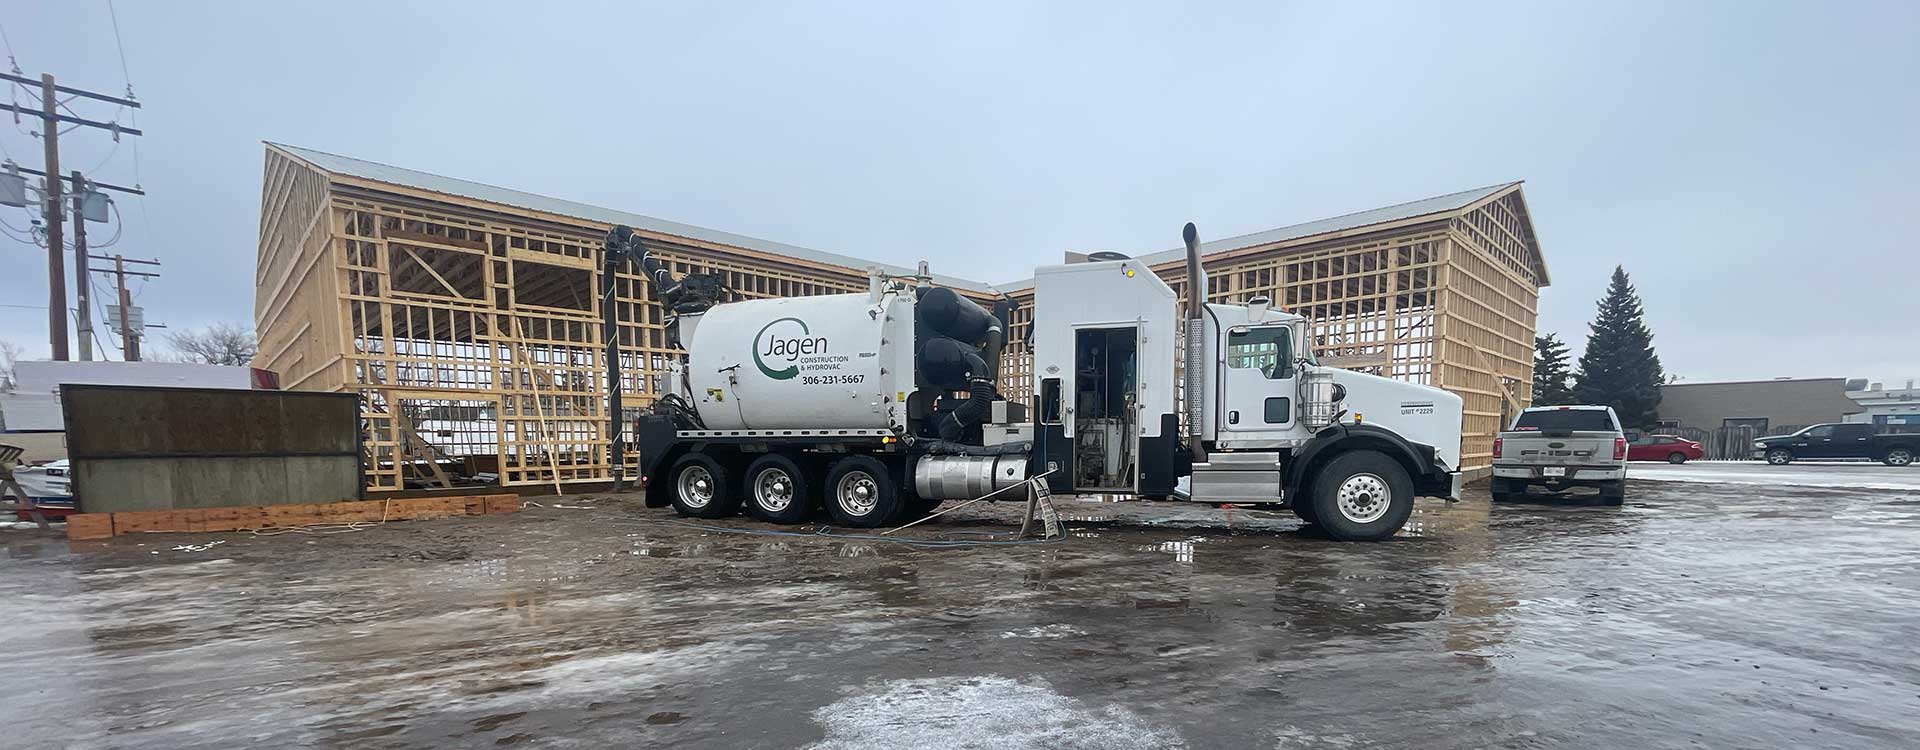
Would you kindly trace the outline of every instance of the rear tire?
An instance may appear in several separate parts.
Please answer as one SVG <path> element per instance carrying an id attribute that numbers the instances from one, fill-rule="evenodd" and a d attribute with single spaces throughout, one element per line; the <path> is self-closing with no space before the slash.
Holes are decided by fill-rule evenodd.
<path id="1" fill-rule="evenodd" d="M 1375 541 L 1388 538 L 1397 533 L 1411 515 L 1414 499 L 1414 489 L 1407 472 L 1398 462 L 1376 451 L 1358 450 L 1337 455 L 1321 467 L 1313 480 L 1312 506 L 1318 524 L 1332 538 L 1345 541 Z"/>
<path id="2" fill-rule="evenodd" d="M 681 516 L 714 519 L 726 517 L 736 512 L 740 502 L 739 494 L 733 491 L 729 473 L 719 460 L 701 453 L 690 453 L 677 460 L 668 474 L 670 484 L 669 490 L 672 508 Z"/>
<path id="3" fill-rule="evenodd" d="M 1602 504 L 1612 506 L 1618 506 L 1623 504 L 1626 492 L 1626 479 L 1613 481 L 1601 487 L 1599 496 Z"/>
<path id="4" fill-rule="evenodd" d="M 1777 466 L 1790 464 L 1794 457 L 1792 451 L 1785 449 L 1771 449 L 1765 453 L 1765 459 L 1768 464 Z"/>
<path id="5" fill-rule="evenodd" d="M 1525 485 L 1521 483 L 1515 483 L 1498 478 L 1490 479 L 1489 490 L 1491 498 L 1494 502 L 1506 502 L 1514 500 L 1519 495 L 1525 495 Z"/>
<path id="6" fill-rule="evenodd" d="M 1903 447 L 1897 447 L 1887 451 L 1882 460 L 1885 465 L 1895 467 L 1902 467 L 1911 465 L 1913 461 L 1913 450 Z"/>
<path id="7" fill-rule="evenodd" d="M 1678 452 L 1672 452 L 1667 457 L 1667 462 L 1671 464 L 1684 464 L 1688 459 L 1684 453 Z"/>
<path id="8" fill-rule="evenodd" d="M 743 487 L 744 502 L 749 513 L 758 519 L 777 524 L 801 524 L 812 516 L 813 500 L 809 478 L 799 463 L 788 457 L 777 454 L 767 454 L 754 461 L 745 472 Z"/>
<path id="9" fill-rule="evenodd" d="M 892 473 L 884 463 L 870 456 L 856 455 L 843 458 L 834 464 L 827 476 L 825 486 L 826 506 L 837 524 L 855 528 L 876 528 L 884 526 L 899 516 L 904 508 L 904 499 L 899 492 Z"/>

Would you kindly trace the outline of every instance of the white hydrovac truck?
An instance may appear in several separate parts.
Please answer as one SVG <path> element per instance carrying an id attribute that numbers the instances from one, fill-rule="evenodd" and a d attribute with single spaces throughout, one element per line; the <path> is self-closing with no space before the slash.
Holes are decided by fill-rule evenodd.
<path id="1" fill-rule="evenodd" d="M 1458 498 L 1462 401 L 1444 390 L 1321 365 L 1312 356 L 1307 321 L 1256 297 L 1244 305 L 1179 303 L 1173 290 L 1140 261 L 1123 258 L 1038 268 L 1033 292 L 1032 405 L 1003 401 L 995 389 L 1011 304 L 1003 300 L 990 312 L 926 276 L 899 277 L 873 272 L 866 293 L 723 302 L 717 280 L 696 275 L 675 280 L 624 227 L 609 234 L 608 257 L 637 257 L 667 311 L 668 339 L 686 351 L 685 361 L 670 368 L 653 409 L 633 424 L 648 506 L 671 506 L 682 515 L 716 519 L 742 510 L 775 523 L 804 523 L 823 510 L 839 525 L 870 528 L 903 523 L 929 513 L 943 501 L 971 499 L 1043 475 L 1051 492 L 1286 506 L 1336 539 L 1373 541 L 1391 536 L 1406 523 L 1416 496 Z M 1188 276 L 1205 284 L 1194 227 L 1186 226 Z"/>

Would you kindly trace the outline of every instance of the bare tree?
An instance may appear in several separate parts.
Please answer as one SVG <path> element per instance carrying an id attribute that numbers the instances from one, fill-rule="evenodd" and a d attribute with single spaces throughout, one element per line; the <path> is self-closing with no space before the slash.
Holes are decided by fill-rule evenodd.
<path id="1" fill-rule="evenodd" d="M 8 340 L 0 340 L 0 390 L 13 390 L 15 383 L 15 365 L 24 349 Z"/>
<path id="2" fill-rule="evenodd" d="M 179 361 L 217 365 L 248 366 L 258 350 L 254 332 L 238 325 L 229 323 L 214 323 L 202 329 L 168 333 L 166 337 L 167 343 Z"/>

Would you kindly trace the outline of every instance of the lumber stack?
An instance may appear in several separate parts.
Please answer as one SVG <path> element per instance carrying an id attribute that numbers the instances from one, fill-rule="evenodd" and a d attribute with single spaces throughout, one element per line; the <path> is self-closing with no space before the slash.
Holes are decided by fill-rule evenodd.
<path id="1" fill-rule="evenodd" d="M 521 499 L 515 494 L 461 496 L 337 502 L 333 503 L 267 505 L 157 511 L 75 514 L 66 519 L 69 540 L 103 539 L 131 533 L 160 532 L 216 532 L 298 527 L 320 524 L 374 524 L 386 521 L 421 520 L 457 516 L 518 512 Z"/>

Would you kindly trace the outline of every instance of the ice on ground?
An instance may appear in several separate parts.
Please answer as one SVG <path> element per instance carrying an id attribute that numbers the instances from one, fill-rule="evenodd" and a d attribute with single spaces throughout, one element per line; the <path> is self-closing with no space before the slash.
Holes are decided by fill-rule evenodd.
<path id="1" fill-rule="evenodd" d="M 1058 694 L 1043 680 L 1023 681 L 997 676 L 897 680 L 873 691 L 847 697 L 813 712 L 814 720 L 824 729 L 825 739 L 809 746 L 810 750 L 848 750 L 870 748 L 965 748 L 983 750 L 1039 750 L 1185 748 L 1187 743 L 1170 728 L 1152 724 L 1120 705 L 1095 706 Z"/>
<path id="2" fill-rule="evenodd" d="M 1631 480 L 1647 481 L 1719 483 L 1726 484 L 1831 488 L 1908 490 L 1920 491 L 1920 471 L 1907 468 L 1882 467 L 1886 471 L 1875 471 L 1871 466 L 1862 464 L 1848 465 L 1808 466 L 1804 468 L 1722 464 L 1646 465 L 1636 464 L 1629 467 L 1628 475 Z"/>

